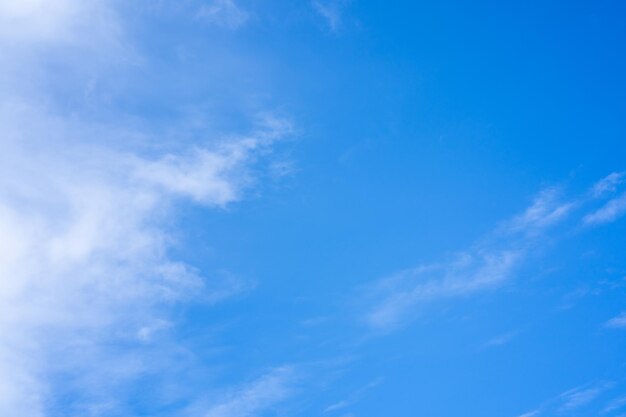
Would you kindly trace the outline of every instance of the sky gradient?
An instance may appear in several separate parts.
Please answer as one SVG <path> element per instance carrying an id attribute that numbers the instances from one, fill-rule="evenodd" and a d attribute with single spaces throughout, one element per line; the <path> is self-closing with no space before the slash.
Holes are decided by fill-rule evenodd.
<path id="1" fill-rule="evenodd" d="M 353 0 L 0 0 L 0 417 L 461 417 L 625 417 L 626 409 L 626 4 L 619 1 L 529 1 L 518 4 L 483 0 L 434 2 Z"/>

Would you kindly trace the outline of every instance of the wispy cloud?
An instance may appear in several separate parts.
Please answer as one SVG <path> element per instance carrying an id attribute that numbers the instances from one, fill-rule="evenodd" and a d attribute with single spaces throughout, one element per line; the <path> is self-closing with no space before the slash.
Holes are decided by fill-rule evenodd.
<path id="1" fill-rule="evenodd" d="M 599 209 L 585 216 L 583 222 L 589 225 L 599 225 L 613 222 L 614 221 L 626 213 L 626 193 L 624 193 L 619 196 L 609 201 Z"/>
<path id="2" fill-rule="evenodd" d="M 620 185 L 626 181 L 626 172 L 615 172 L 610 174 L 601 180 L 596 183 L 592 188 L 592 195 L 597 198 L 616 191 L 619 185 Z"/>
<path id="3" fill-rule="evenodd" d="M 212 0 L 210 3 L 205 5 L 200 8 L 197 14 L 198 17 L 214 25 L 230 29 L 236 29 L 244 25 L 249 20 L 249 14 L 237 5 L 234 0 Z"/>
<path id="4" fill-rule="evenodd" d="M 540 412 L 538 411 L 532 411 L 528 412 L 518 416 L 519 417 L 534 417 L 540 415 Z"/>
<path id="5" fill-rule="evenodd" d="M 620 410 L 626 408 L 626 396 L 622 395 L 609 401 L 608 403 L 602 411 L 604 412 L 602 413 L 609 413 Z"/>
<path id="6" fill-rule="evenodd" d="M 615 195 L 626 181 L 626 172 L 613 172 L 597 182 L 590 190 L 591 200 L 597 200 L 604 201 L 601 206 L 593 209 L 584 216 L 582 220 L 586 226 L 597 226 L 613 222 L 626 213 L 626 193 L 623 192 L 615 197 Z"/>
<path id="7" fill-rule="evenodd" d="M 564 202 L 559 199 L 556 191 L 551 189 L 540 193 L 531 206 L 521 214 L 502 224 L 491 234 L 472 247 L 459 253 L 446 262 L 435 263 L 401 271 L 366 288 L 364 297 L 372 302 L 365 315 L 365 321 L 371 328 L 381 331 L 388 331 L 400 325 L 411 318 L 416 308 L 425 303 L 444 298 L 465 296 L 495 288 L 510 280 L 528 255 L 533 242 L 547 230 L 565 219 L 572 206 L 572 202 Z"/>
<path id="8" fill-rule="evenodd" d="M 611 328 L 626 328 L 626 313 L 623 313 L 609 320 L 605 323 L 605 326 Z"/>
<path id="9" fill-rule="evenodd" d="M 622 174 L 611 174 L 597 183 L 581 197 L 565 198 L 561 189 L 557 187 L 550 187 L 540 192 L 529 206 L 519 214 L 502 223 L 471 247 L 452 256 L 446 261 L 430 263 L 401 271 L 367 286 L 360 293 L 359 298 L 366 306 L 361 318 L 374 330 L 387 332 L 411 320 L 420 306 L 441 299 L 466 296 L 497 288 L 512 279 L 552 232 L 567 224 L 580 222 L 580 211 L 616 190 L 622 178 Z M 626 209 L 626 194 L 608 202 L 604 207 L 592 214 L 581 217 L 587 223 L 613 220 Z"/>
<path id="10" fill-rule="evenodd" d="M 253 417 L 267 411 L 288 398 L 293 394 L 297 378 L 295 369 L 291 367 L 280 367 L 272 370 L 255 381 L 251 383 L 238 388 L 222 395 L 222 400 L 218 403 L 209 407 L 208 410 L 201 414 L 205 417 Z"/>
<path id="11" fill-rule="evenodd" d="M 356 391 L 351 395 L 347 398 L 330 405 L 324 409 L 324 413 L 329 413 L 341 411 L 355 404 L 369 391 L 380 385 L 383 381 L 383 379 L 379 378 L 367 384 Z"/>
<path id="12" fill-rule="evenodd" d="M 517 233 L 530 234 L 539 233 L 543 231 L 547 228 L 563 220 L 571 211 L 575 204 L 573 201 L 561 201 L 558 188 L 549 188 L 539 193 L 532 203 L 524 212 L 505 223 L 502 229 L 503 233 Z"/>
<path id="13" fill-rule="evenodd" d="M 366 290 L 369 297 L 378 298 L 373 307 L 365 316 L 366 323 L 374 329 L 383 330 L 389 330 L 398 326 L 408 319 L 412 310 L 420 304 L 437 299 L 467 295 L 498 286 L 508 279 L 523 255 L 522 251 L 513 250 L 491 251 L 483 249 L 462 253 L 450 262 L 403 271 L 374 285 Z"/>
<path id="14" fill-rule="evenodd" d="M 157 160 L 148 161 L 137 159 L 135 178 L 154 186 L 163 192 L 190 198 L 199 203 L 207 205 L 223 205 L 239 199 L 241 191 L 251 180 L 244 168 L 256 151 L 261 151 L 291 132 L 291 125 L 286 121 L 274 119 L 266 119 L 259 127 L 248 136 L 228 138 L 209 148 L 195 147 L 186 155 L 168 154 L 161 157 Z"/>
<path id="15" fill-rule="evenodd" d="M 484 345 L 485 348 L 489 348 L 503 346 L 510 343 L 518 334 L 518 331 L 511 331 L 494 337 L 486 342 Z"/>
<path id="16" fill-rule="evenodd" d="M 344 6 L 342 2 L 335 0 L 313 0 L 311 3 L 314 9 L 324 20 L 329 30 L 333 32 L 339 30 L 342 24 L 342 10 Z"/>
<path id="17" fill-rule="evenodd" d="M 121 23 L 107 2 L 83 2 L 79 0 L 0 2 L 0 44 L 10 46 L 0 60 L 11 64 L 0 68 L 0 82 L 12 87 L 1 90 L 0 119 L 0 309 L 0 416 L 43 417 L 56 398 L 82 398 L 64 411 L 64 415 L 112 415 L 127 401 L 128 391 L 119 388 L 148 372 L 166 379 L 173 347 L 152 345 L 175 325 L 168 313 L 173 303 L 190 300 L 214 302 L 248 288 L 233 276 L 226 279 L 206 278 L 194 267 L 171 258 L 168 252 L 174 240 L 170 228 L 179 202 L 185 200 L 208 207 L 222 207 L 240 200 L 254 183 L 253 167 L 261 157 L 267 156 L 275 142 L 290 132 L 289 123 L 265 116 L 249 133 L 218 137 L 196 142 L 190 147 L 152 147 L 149 151 L 134 145 L 132 138 L 146 138 L 147 142 L 161 142 L 161 138 L 118 120 L 111 124 L 89 121 L 76 108 L 69 114 L 54 100 L 55 83 L 46 75 L 30 69 L 34 61 L 45 65 L 49 48 L 60 48 L 55 63 L 69 71 L 78 85 L 89 78 L 90 69 L 68 52 L 86 51 L 104 61 L 125 45 L 121 29 L 107 32 L 106 28 L 121 28 Z M 116 348 L 120 343 L 128 347 L 123 353 Z M 270 385 L 280 374 L 264 381 Z"/>
<path id="18" fill-rule="evenodd" d="M 20 369 L 5 373 L 4 383 L 13 387 L 2 392 L 13 397 L 0 399 L 0 414 L 12 415 L 18 404 L 29 403 L 36 407 L 37 401 L 25 399 L 31 391 L 43 392 L 55 389 L 33 376 L 43 373 L 43 363 L 60 363 L 57 353 L 71 350 L 74 333 L 94 344 L 115 339 L 120 335 L 135 334 L 145 343 L 154 333 L 154 317 L 166 321 L 168 303 L 183 299 L 214 300 L 235 294 L 246 287 L 237 280 L 230 279 L 217 285 L 207 280 L 192 267 L 169 258 L 167 252 L 171 239 L 167 226 L 179 199 L 188 198 L 207 206 L 221 206 L 238 200 L 249 183 L 247 167 L 264 136 L 260 134 L 257 142 L 250 136 L 215 150 L 199 148 L 187 156 L 173 155 L 151 158 L 90 145 L 75 122 L 68 124 L 62 120 L 49 121 L 45 115 L 30 111 L 27 120 L 34 129 L 19 129 L 20 134 L 4 136 L 0 158 L 0 275 L 8 278 L 0 284 L 0 360 L 0 368 L 25 363 Z M 82 374 L 91 372 L 97 361 L 73 364 Z M 13 118 L 2 125 L 23 124 L 26 118 Z M 54 140 L 50 143 L 37 141 L 41 134 Z M 76 135 L 76 141 L 63 139 L 66 132 Z M 37 415 L 34 410 L 21 416 Z M 45 352 L 36 346 L 46 346 Z"/>
<path id="19" fill-rule="evenodd" d="M 568 390 L 556 396 L 545 401 L 539 406 L 532 411 L 523 414 L 518 417 L 526 417 L 562 415 L 564 416 L 581 415 L 580 412 L 584 411 L 585 415 L 599 415 L 603 412 L 607 412 L 607 406 L 602 407 L 602 398 L 607 396 L 612 390 L 615 391 L 616 384 L 609 382 L 600 382 L 589 384 Z M 620 407 L 609 408 L 608 411 L 612 411 Z"/>
<path id="20" fill-rule="evenodd" d="M 92 2 L 87 4 L 73 0 L 60 0 L 53 3 L 40 0 L 24 0 L 20 1 L 2 0 L 0 4 L 0 37 L 18 42 L 29 41 L 65 41 L 74 43 L 87 41 L 74 37 L 77 29 L 91 29 L 90 35 L 96 35 L 99 28 L 87 26 L 96 22 L 92 17 L 110 13 L 105 2 Z M 110 27 L 114 22 L 109 20 L 103 23 Z"/>
<path id="21" fill-rule="evenodd" d="M 607 387 L 604 385 L 600 385 L 587 388 L 579 388 L 573 389 L 562 394 L 561 395 L 562 404 L 560 408 L 563 411 L 567 411 L 577 409 L 590 403 L 596 399 Z"/>

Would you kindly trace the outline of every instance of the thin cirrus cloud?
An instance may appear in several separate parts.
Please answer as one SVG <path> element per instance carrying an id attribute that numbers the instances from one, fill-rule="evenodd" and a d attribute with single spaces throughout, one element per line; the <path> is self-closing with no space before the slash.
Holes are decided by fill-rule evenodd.
<path id="1" fill-rule="evenodd" d="M 528 255 L 533 242 L 549 228 L 565 218 L 569 211 L 572 203 L 560 201 L 557 190 L 551 189 L 541 193 L 525 211 L 496 229 L 492 235 L 484 239 L 473 247 L 459 253 L 447 262 L 428 264 L 402 271 L 378 282 L 366 289 L 366 297 L 373 301 L 365 314 L 365 321 L 369 327 L 381 331 L 390 331 L 411 319 L 416 308 L 420 305 L 434 300 L 469 295 L 497 287 L 509 280 Z"/>
<path id="2" fill-rule="evenodd" d="M 508 344 L 512 342 L 518 334 L 518 331 L 511 331 L 494 337 L 487 341 L 483 346 L 485 348 L 491 348 L 503 346 Z"/>
<path id="3" fill-rule="evenodd" d="M 619 196 L 609 201 L 599 209 L 585 216 L 583 220 L 586 225 L 598 225 L 610 223 L 616 220 L 620 217 L 626 214 L 626 193 L 624 193 Z"/>
<path id="4" fill-rule="evenodd" d="M 618 411 L 624 406 L 623 395 L 614 396 L 620 391 L 620 384 L 614 382 L 604 381 L 588 384 L 568 390 L 560 394 L 545 401 L 533 410 L 520 415 L 518 417 L 532 417 L 560 415 L 567 416 L 590 415 L 616 415 L 611 413 Z"/>
<path id="5" fill-rule="evenodd" d="M 588 226 L 597 226 L 610 223 L 615 221 L 626 213 L 626 193 L 623 193 L 608 200 L 602 205 L 583 217 L 583 223 Z M 616 172 L 609 175 L 595 184 L 592 188 L 591 193 L 594 198 L 601 198 L 615 193 L 626 180 L 626 173 L 622 172 Z"/>
<path id="6" fill-rule="evenodd" d="M 530 411 L 518 416 L 519 417 L 534 417 L 539 415 L 540 414 L 539 411 Z"/>
<path id="7" fill-rule="evenodd" d="M 383 382 L 383 378 L 379 378 L 374 380 L 362 387 L 345 399 L 332 404 L 326 407 L 323 412 L 325 413 L 331 413 L 344 412 L 348 408 L 352 406 L 361 400 L 365 395 L 369 391 L 377 387 Z"/>
<path id="8" fill-rule="evenodd" d="M 256 380 L 252 382 L 229 391 L 220 395 L 221 400 L 208 408 L 208 410 L 202 412 L 202 417 L 252 417 L 271 409 L 290 397 L 293 393 L 294 387 L 297 383 L 297 373 L 295 368 L 291 367 L 278 367 L 267 372 Z"/>
<path id="9" fill-rule="evenodd" d="M 626 172 L 615 172 L 610 174 L 606 177 L 595 184 L 592 188 L 592 193 L 594 197 L 601 197 L 609 193 L 615 192 L 619 185 L 623 183 L 626 179 Z"/>
<path id="10" fill-rule="evenodd" d="M 605 327 L 612 328 L 626 329 L 626 313 L 623 313 L 609 320 L 605 323 Z"/>
<path id="11" fill-rule="evenodd" d="M 319 0 L 313 0 L 311 3 L 313 8 L 316 12 L 324 21 L 326 25 L 331 32 L 335 32 L 339 30 L 342 24 L 342 12 L 343 4 L 336 0 L 325 1 Z"/>
<path id="12" fill-rule="evenodd" d="M 604 407 L 603 412 L 604 413 L 609 413 L 617 411 L 626 409 L 626 396 L 622 395 L 609 401 L 609 403 Z"/>
<path id="13" fill-rule="evenodd" d="M 233 0 L 213 0 L 213 1 L 200 7 L 197 13 L 197 17 L 213 25 L 230 29 L 236 29 L 246 24 L 249 18 L 249 13 L 244 10 Z"/>
<path id="14" fill-rule="evenodd" d="M 561 398 L 563 402 L 560 408 L 563 411 L 567 411 L 577 409 L 587 405 L 594 401 L 606 388 L 605 386 L 593 386 L 593 387 L 581 389 L 579 388 L 568 391 L 562 394 Z"/>
<path id="15" fill-rule="evenodd" d="M 458 253 L 446 261 L 422 265 L 401 271 L 362 288 L 360 292 L 360 299 L 365 301 L 365 307 L 361 315 L 362 320 L 372 330 L 385 333 L 400 327 L 415 318 L 418 308 L 436 300 L 472 295 L 497 288 L 514 278 L 525 263 L 552 231 L 565 224 L 571 219 L 577 211 L 588 210 L 587 214 L 582 214 L 582 223 L 589 225 L 596 225 L 602 222 L 588 220 L 603 218 L 616 219 L 620 213 L 623 196 L 615 198 L 610 196 L 619 190 L 622 174 L 612 173 L 592 186 L 589 192 L 578 198 L 563 198 L 559 189 L 549 188 L 539 193 L 531 205 L 521 213 L 495 228 L 493 232 L 468 249 Z M 587 208 L 600 204 L 600 208 Z M 581 221 L 579 216 L 575 223 Z"/>
<path id="16" fill-rule="evenodd" d="M 438 299 L 466 295 L 497 286 L 507 279 L 518 264 L 523 254 L 520 250 L 512 249 L 507 249 L 491 251 L 481 248 L 467 252 L 461 253 L 448 263 L 430 265 L 403 271 L 389 278 L 384 279 L 368 289 L 369 295 L 380 299 L 374 302 L 374 306 L 365 314 L 365 321 L 367 325 L 376 330 L 385 331 L 393 330 L 411 319 L 411 314 L 416 307 L 422 303 Z"/>
<path id="17" fill-rule="evenodd" d="M 67 0 L 52 3 L 38 0 L 19 2 L 0 0 L 0 44 L 6 45 L 0 79 L 5 88 L 0 111 L 0 277 L 0 415 L 30 417 L 61 415 L 116 415 L 124 409 L 130 391 L 122 388 L 148 373 L 163 384 L 175 377 L 169 369 L 176 350 L 174 341 L 157 345 L 175 325 L 168 312 L 173 304 L 187 300 L 215 302 L 245 290 L 246 284 L 232 278 L 216 284 L 193 267 L 170 257 L 167 252 L 173 240 L 168 227 L 180 201 L 187 200 L 206 207 L 221 207 L 242 199 L 254 183 L 254 166 L 260 159 L 268 157 L 274 144 L 292 132 L 288 121 L 265 116 L 248 133 L 218 137 L 186 147 L 146 153 L 133 148 L 131 138 L 141 137 L 157 143 L 161 138 L 118 122 L 111 124 L 96 123 L 66 112 L 54 100 L 55 80 L 37 70 L 36 61 L 45 67 L 49 49 L 57 50 L 56 63 L 76 75 L 75 85 L 87 80 L 92 72 L 85 63 L 70 56 L 87 51 L 98 62 L 107 61 L 107 57 L 132 48 L 110 3 Z M 256 410 L 284 397 L 287 391 L 278 389 L 287 381 L 287 371 L 276 371 L 242 394 L 256 400 Z M 233 401 L 221 407 L 233 416 L 242 415 Z M 57 403 L 61 398 L 81 398 L 70 405 Z M 123 353 L 115 347 L 120 343 L 128 347 Z M 106 76 L 107 64 L 97 69 Z"/>

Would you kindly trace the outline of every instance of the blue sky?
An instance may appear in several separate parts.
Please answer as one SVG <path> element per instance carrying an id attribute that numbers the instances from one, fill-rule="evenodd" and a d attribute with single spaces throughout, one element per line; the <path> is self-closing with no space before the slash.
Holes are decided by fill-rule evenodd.
<path id="1" fill-rule="evenodd" d="M 224 417 L 337 416 L 625 417 L 626 413 L 626 100 L 626 5 L 618 1 L 530 1 L 514 5 L 494 1 L 390 2 L 357 0 L 135 0 L 0 0 L 0 415 L 27 417 Z"/>

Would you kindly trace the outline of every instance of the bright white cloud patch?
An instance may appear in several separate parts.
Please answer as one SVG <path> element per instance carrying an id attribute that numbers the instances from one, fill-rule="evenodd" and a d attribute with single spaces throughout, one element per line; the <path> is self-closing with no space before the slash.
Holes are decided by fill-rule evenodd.
<path id="1" fill-rule="evenodd" d="M 0 5 L 0 32 L 4 37 L 8 37 L 14 40 L 26 39 L 35 40 L 49 40 L 68 37 L 73 26 L 81 23 L 77 17 L 88 8 L 93 7 L 71 0 L 60 0 L 52 2 L 44 0 L 1 0 Z"/>
<path id="2" fill-rule="evenodd" d="M 247 185 L 246 165 L 254 158 L 255 151 L 280 135 L 281 131 L 261 130 L 245 138 L 230 140 L 213 148 L 198 148 L 185 155 L 167 155 L 150 159 L 92 144 L 80 124 L 49 118 L 33 109 L 20 115 L 2 113 L 4 132 L 0 157 L 0 277 L 0 368 L 20 368 L 2 373 L 5 389 L 0 391 L 0 415 L 11 415 L 29 403 L 30 410 L 18 414 L 26 417 L 43 414 L 43 402 L 34 401 L 33 397 L 51 389 L 37 375 L 46 370 L 45 362 L 58 362 L 57 352 L 68 351 L 79 337 L 95 344 L 117 335 L 139 334 L 144 341 L 149 335 L 145 329 L 159 312 L 159 305 L 192 296 L 215 298 L 212 294 L 203 294 L 203 281 L 192 268 L 169 259 L 167 255 L 169 236 L 164 225 L 177 198 L 188 198 L 208 206 L 221 206 L 236 200 Z"/>
<path id="3" fill-rule="evenodd" d="M 290 130 L 288 123 L 267 118 L 248 134 L 194 144 L 194 148 L 146 155 L 123 143 L 130 137 L 151 135 L 118 125 L 99 125 L 65 113 L 53 104 L 51 80 L 33 68 L 33 63 L 45 60 L 47 52 L 40 46 L 53 43 L 81 52 L 88 43 L 91 52 L 102 58 L 111 53 L 110 45 L 120 45 L 120 32 L 103 30 L 120 26 L 105 2 L 85 2 L 74 0 L 52 2 L 33 0 L 17 2 L 0 0 L 0 44 L 10 46 L 0 62 L 11 62 L 0 69 L 1 79 L 9 85 L 0 107 L 0 309 L 0 416 L 33 417 L 59 415 L 116 415 L 128 395 L 120 387 L 147 372 L 165 372 L 168 355 L 158 356 L 156 347 L 145 353 L 141 349 L 173 325 L 167 318 L 167 306 L 182 299 L 215 300 L 241 290 L 239 282 L 213 292 L 195 269 L 167 256 L 171 238 L 167 225 L 180 199 L 188 199 L 206 206 L 222 206 L 238 200 L 253 182 L 249 166 Z M 56 57 L 67 70 L 81 72 L 84 64 L 71 58 L 70 53 L 60 52 Z M 80 398 L 58 411 L 56 399 L 66 396 Z M 121 342 L 130 347 L 122 354 L 114 347 Z"/>

